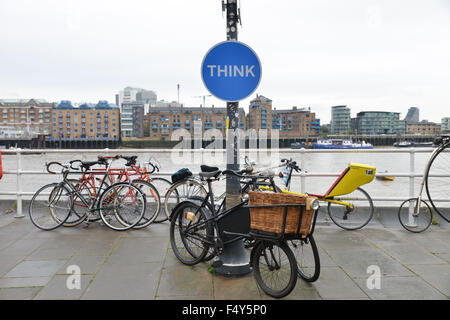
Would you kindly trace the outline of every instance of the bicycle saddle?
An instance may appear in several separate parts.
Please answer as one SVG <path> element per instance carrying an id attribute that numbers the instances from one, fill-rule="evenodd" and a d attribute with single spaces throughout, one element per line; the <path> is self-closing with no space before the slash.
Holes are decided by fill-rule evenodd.
<path id="1" fill-rule="evenodd" d="M 212 172 L 217 171 L 220 169 L 217 167 L 213 167 L 205 165 L 201 165 L 200 168 L 201 166 L 201 171 L 204 172 Z"/>
<path id="2" fill-rule="evenodd" d="M 221 172 L 217 167 L 213 167 L 205 165 L 201 165 L 201 172 L 199 172 L 199 176 L 203 179 L 213 178 L 217 178 L 221 173 Z"/>
<path id="3" fill-rule="evenodd" d="M 91 169 L 89 168 L 95 165 L 99 164 L 99 161 L 81 161 L 81 167 L 85 168 L 86 170 Z"/>
<path id="4" fill-rule="evenodd" d="M 137 156 L 122 156 L 120 157 L 124 159 L 125 160 L 127 160 L 126 166 L 135 165 L 136 163 Z"/>

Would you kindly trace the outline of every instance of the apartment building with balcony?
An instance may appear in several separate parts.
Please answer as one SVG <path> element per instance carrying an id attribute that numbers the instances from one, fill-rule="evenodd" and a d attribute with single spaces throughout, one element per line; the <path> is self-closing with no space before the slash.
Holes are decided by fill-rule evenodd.
<path id="1" fill-rule="evenodd" d="M 75 108 L 70 101 L 64 99 L 52 111 L 51 134 L 50 140 L 69 141 L 97 140 L 106 141 L 118 141 L 120 138 L 120 110 L 116 105 L 110 104 L 106 101 L 102 100 L 96 104 L 84 103 Z"/>
<path id="2" fill-rule="evenodd" d="M 15 132 L 15 137 L 22 135 L 34 136 L 39 135 L 46 135 L 50 134 L 51 126 L 51 111 L 55 104 L 42 99 L 0 99 L 0 126 L 4 128 L 3 132 Z"/>
<path id="3" fill-rule="evenodd" d="M 394 134 L 398 132 L 402 133 L 402 123 L 399 118 L 400 112 L 370 111 L 365 111 L 357 113 L 356 122 L 356 129 L 358 134 L 368 135 L 389 134 Z M 404 123 L 403 126 L 404 129 Z"/>
<path id="4" fill-rule="evenodd" d="M 262 95 L 257 94 L 255 99 L 250 101 L 248 119 L 248 128 L 253 129 L 258 133 L 260 129 L 267 130 L 267 136 L 271 136 L 272 120 L 272 100 Z"/>
<path id="5" fill-rule="evenodd" d="M 348 107 L 344 105 L 338 106 L 332 106 L 330 128 L 330 134 L 334 135 L 347 134 L 352 128 L 351 111 Z"/>
<path id="6" fill-rule="evenodd" d="M 122 103 L 121 120 L 121 131 L 122 137 L 126 138 L 130 137 L 141 138 L 144 136 L 144 104 L 135 102 L 129 103 Z"/>

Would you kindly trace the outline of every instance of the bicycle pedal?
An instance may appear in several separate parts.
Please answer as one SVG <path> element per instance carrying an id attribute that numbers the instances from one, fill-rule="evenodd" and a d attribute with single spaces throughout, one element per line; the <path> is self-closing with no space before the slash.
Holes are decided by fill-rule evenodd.
<path id="1" fill-rule="evenodd" d="M 83 228 L 86 229 L 89 227 L 89 223 L 88 222 L 84 222 L 86 223 L 83 223 Z"/>
<path id="2" fill-rule="evenodd" d="M 212 262 L 211 266 L 215 268 L 221 267 L 223 265 L 223 261 L 219 260 L 216 260 Z"/>

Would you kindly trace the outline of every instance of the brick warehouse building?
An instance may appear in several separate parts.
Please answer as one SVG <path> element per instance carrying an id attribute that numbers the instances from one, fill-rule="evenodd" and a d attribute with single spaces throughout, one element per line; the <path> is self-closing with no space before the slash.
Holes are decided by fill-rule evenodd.
<path id="1" fill-rule="evenodd" d="M 117 145 L 120 139 L 120 111 L 118 107 L 114 105 L 102 100 L 96 105 L 86 103 L 74 108 L 71 102 L 67 100 L 62 100 L 52 111 L 51 131 L 50 142 L 58 142 L 60 146 L 81 146 L 85 147 L 104 146 L 113 146 Z"/>
<path id="2" fill-rule="evenodd" d="M 320 120 L 315 118 L 315 113 L 311 112 L 309 108 L 302 108 L 292 107 L 292 109 L 286 109 L 278 110 L 272 107 L 272 100 L 261 95 L 257 95 L 255 99 L 251 100 L 249 108 L 248 123 L 249 128 L 254 128 L 257 132 L 261 129 L 266 129 L 268 137 L 270 137 L 272 129 L 279 129 L 279 138 L 302 138 L 316 136 L 320 133 Z"/>
<path id="3" fill-rule="evenodd" d="M 8 136 L 9 132 L 13 132 L 16 137 L 27 135 L 46 135 L 50 134 L 51 126 L 51 111 L 55 104 L 54 103 L 50 103 L 42 99 L 32 99 L 28 100 L 22 99 L 0 99 L 0 125 L 2 128 L 3 135 Z"/>

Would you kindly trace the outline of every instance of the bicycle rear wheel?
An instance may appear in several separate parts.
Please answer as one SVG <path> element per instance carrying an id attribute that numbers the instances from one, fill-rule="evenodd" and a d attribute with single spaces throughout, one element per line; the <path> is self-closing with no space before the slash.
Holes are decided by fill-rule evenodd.
<path id="1" fill-rule="evenodd" d="M 139 223 L 145 213 L 146 205 L 146 200 L 144 195 L 139 188 L 129 183 L 116 183 L 107 188 L 102 194 L 99 201 L 99 209 L 101 218 L 104 224 L 113 230 L 124 231 L 134 227 Z"/>
<path id="2" fill-rule="evenodd" d="M 204 259 L 210 247 L 205 243 L 204 239 L 212 239 L 214 234 L 210 222 L 206 222 L 207 218 L 202 210 L 199 210 L 199 206 L 191 202 L 187 201 L 182 203 L 174 209 L 170 225 L 170 241 L 172 249 L 175 255 L 183 264 L 190 265 L 195 265 Z M 187 219 L 186 214 L 188 213 L 196 213 L 195 217 L 191 220 Z"/>
<path id="3" fill-rule="evenodd" d="M 317 246 L 314 239 L 312 234 L 305 239 L 291 240 L 287 242 L 292 251 L 295 257 L 297 266 L 297 271 L 299 276 L 304 280 L 308 282 L 313 282 L 317 280 L 320 274 L 320 260 Z"/>
<path id="4" fill-rule="evenodd" d="M 154 186 L 150 183 L 144 180 L 135 180 L 131 183 L 136 186 L 142 191 L 145 196 L 146 203 L 146 207 L 144 215 L 139 223 L 134 226 L 135 229 L 139 229 L 144 228 L 148 226 L 153 223 L 157 216 L 160 210 L 160 197 L 158 192 Z"/>
<path id="5" fill-rule="evenodd" d="M 64 224 L 64 223 L 68 218 L 71 213 L 73 202 L 72 196 L 70 190 L 63 184 L 53 183 L 44 186 L 37 191 L 33 196 L 29 208 L 29 215 L 32 223 L 41 230 L 49 231 L 55 229 Z"/>
<path id="6" fill-rule="evenodd" d="M 157 177 L 159 178 L 151 178 L 150 181 L 156 188 L 159 194 L 160 198 L 160 208 L 157 216 L 153 222 L 156 223 L 160 223 L 165 221 L 169 219 L 165 212 L 164 207 L 166 196 L 172 184 L 169 180 L 162 178 Z M 173 202 L 179 202 L 177 192 L 176 192 L 172 194 L 175 196 L 176 201 Z"/>
<path id="7" fill-rule="evenodd" d="M 434 209 L 445 221 L 450 222 L 450 202 L 447 201 L 450 199 L 450 177 L 440 177 L 435 175 L 450 175 L 450 157 L 449 148 L 450 144 L 446 144 L 437 152 L 431 161 L 428 171 L 426 174 L 426 179 L 425 184 L 428 197 L 431 204 Z M 443 200 L 445 201 L 438 201 Z"/>
<path id="8" fill-rule="evenodd" d="M 362 228 L 369 223 L 373 215 L 374 209 L 372 200 L 368 193 L 361 188 L 358 188 L 350 194 L 334 197 L 333 200 L 344 201 L 352 204 L 353 208 L 343 205 L 329 202 L 327 207 L 329 216 L 336 225 L 347 230 L 354 230 Z"/>
<path id="9" fill-rule="evenodd" d="M 424 231 L 430 227 L 433 218 L 432 211 L 428 204 L 425 201 L 421 200 L 420 206 L 421 207 L 417 208 L 418 204 L 418 198 L 412 198 L 404 201 L 400 206 L 398 212 L 398 217 L 401 224 L 405 229 L 411 232 L 415 233 L 419 233 Z"/>
<path id="10" fill-rule="evenodd" d="M 164 211 L 168 219 L 170 217 L 171 213 L 175 206 L 183 201 L 188 199 L 192 197 L 201 197 L 203 198 L 207 196 L 207 192 L 205 188 L 199 181 L 192 179 L 188 179 L 177 182 L 170 187 L 165 196 L 164 205 Z"/>
<path id="11" fill-rule="evenodd" d="M 88 206 L 86 206 L 77 194 L 73 193 L 72 200 L 73 198 L 73 204 L 72 211 L 68 218 L 63 225 L 65 227 L 72 227 L 76 226 L 85 221 L 87 216 L 88 210 Z M 68 179 L 69 182 L 74 185 L 83 198 L 90 204 L 92 203 L 93 199 L 91 191 L 86 182 L 81 181 L 76 179 Z"/>
<path id="12" fill-rule="evenodd" d="M 286 243 L 279 243 L 261 242 L 253 248 L 251 255 L 251 261 L 255 278 L 258 284 L 263 291 L 270 296 L 277 298 L 281 298 L 289 294 L 295 287 L 297 280 L 297 266 L 294 254 Z"/>

